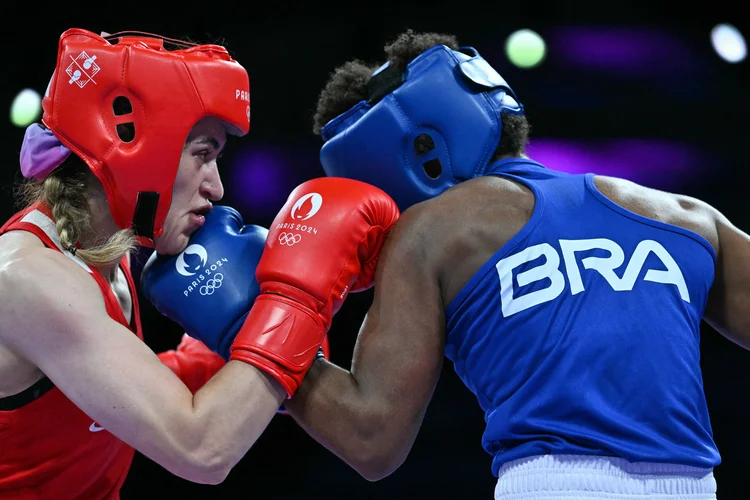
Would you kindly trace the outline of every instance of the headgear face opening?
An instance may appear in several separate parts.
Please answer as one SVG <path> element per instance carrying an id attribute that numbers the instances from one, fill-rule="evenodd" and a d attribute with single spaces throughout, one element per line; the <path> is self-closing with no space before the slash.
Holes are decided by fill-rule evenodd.
<path id="1" fill-rule="evenodd" d="M 436 196 L 458 183 L 483 174 L 499 144 L 502 130 L 501 113 L 524 115 L 523 107 L 505 80 L 472 47 L 464 47 L 458 52 L 440 44 L 427 50 L 410 62 L 402 73 L 386 64 L 373 73 L 368 89 L 370 97 L 327 123 L 320 134 L 325 142 L 320 153 L 321 164 L 328 176 L 347 177 L 375 185 L 393 197 L 402 211 L 414 204 Z"/>
<path id="2" fill-rule="evenodd" d="M 42 102 L 44 123 L 62 143 L 85 161 L 104 187 L 113 218 L 120 229 L 133 228 L 141 244 L 151 245 L 154 237 L 160 235 L 172 198 L 172 191 L 183 147 L 191 129 L 200 119 L 210 116 L 223 120 L 230 134 L 242 136 L 249 132 L 249 78 L 245 69 L 231 57 L 224 47 L 216 45 L 200 45 L 174 41 L 186 48 L 170 51 L 164 48 L 164 38 L 157 35 L 135 33 L 110 35 L 105 38 L 83 29 L 70 29 L 60 36 L 56 68 Z"/>

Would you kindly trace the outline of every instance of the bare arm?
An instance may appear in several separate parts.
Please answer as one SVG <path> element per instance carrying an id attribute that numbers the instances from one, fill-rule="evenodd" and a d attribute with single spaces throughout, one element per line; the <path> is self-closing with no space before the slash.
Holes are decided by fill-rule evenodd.
<path id="1" fill-rule="evenodd" d="M 746 349 L 750 349 L 750 236 L 736 227 L 723 215 L 714 210 L 714 217 L 718 244 L 715 280 L 710 292 L 705 314 L 706 321 L 728 339 Z"/>
<path id="2" fill-rule="evenodd" d="M 374 301 L 360 332 L 355 348 L 351 373 L 323 360 L 316 361 L 295 396 L 285 404 L 288 411 L 308 433 L 369 480 L 376 480 L 388 475 L 402 464 L 413 444 L 440 374 L 443 361 L 445 337 L 444 313 L 434 260 L 430 254 L 429 228 L 407 211 L 402 217 L 385 245 L 377 271 Z"/>
<path id="3" fill-rule="evenodd" d="M 285 393 L 277 383 L 250 365 L 235 361 L 229 363 L 199 391 L 194 395 L 156 355 L 130 331 L 109 317 L 96 282 L 79 267 L 60 254 L 44 249 L 28 249 L 25 253 L 0 267 L 0 289 L 14 293 L 4 293 L 0 306 L 0 341 L 39 367 L 68 398 L 103 427 L 176 475 L 195 482 L 220 483 L 263 431 L 283 400 Z"/>

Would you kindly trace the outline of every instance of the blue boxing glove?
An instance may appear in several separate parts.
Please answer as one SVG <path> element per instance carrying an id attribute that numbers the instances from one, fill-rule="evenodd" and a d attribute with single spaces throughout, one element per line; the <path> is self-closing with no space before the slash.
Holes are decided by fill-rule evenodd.
<path id="1" fill-rule="evenodd" d="M 255 278 L 255 270 L 263 252 L 268 230 L 259 226 L 245 225 L 239 213 L 230 207 L 218 206 L 205 215 L 205 224 L 191 236 L 188 246 L 178 256 L 162 256 L 154 253 L 145 265 L 142 275 L 143 294 L 160 313 L 182 326 L 187 334 L 203 343 L 210 349 L 228 360 L 232 343 L 260 291 Z"/>

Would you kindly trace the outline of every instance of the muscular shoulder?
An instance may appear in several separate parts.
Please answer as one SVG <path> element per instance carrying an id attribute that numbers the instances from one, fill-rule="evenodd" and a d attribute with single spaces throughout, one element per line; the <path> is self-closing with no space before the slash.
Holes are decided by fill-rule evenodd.
<path id="1" fill-rule="evenodd" d="M 409 249 L 411 265 L 428 266 L 440 282 L 446 304 L 481 266 L 526 224 L 533 212 L 534 198 L 528 189 L 507 179 L 496 177 L 483 177 L 461 183 L 437 197 L 411 207 L 405 211 L 397 226 L 396 236 L 403 251 Z"/>
<path id="2" fill-rule="evenodd" d="M 642 186 L 633 182 L 622 179 L 603 176 L 596 176 L 595 181 L 596 187 L 603 195 L 624 208 L 643 216 L 692 231 L 706 238 L 718 252 L 718 236 L 716 227 L 717 211 L 706 203 L 688 196 L 666 192 Z"/>
<path id="3" fill-rule="evenodd" d="M 31 240 L 13 242 L 3 236 L 0 246 L 0 289 L 13 291 L 3 295 L 3 299 L 0 303 L 0 338 L 13 345 L 20 332 L 24 335 L 32 335 L 36 332 L 42 332 L 64 327 L 61 318 L 69 317 L 83 318 L 82 311 L 92 313 L 100 309 L 106 314 L 102 297 L 97 284 L 84 269 L 61 254 Z"/>
<path id="4" fill-rule="evenodd" d="M 433 244 L 436 239 L 444 244 L 460 244 L 466 241 L 469 235 L 475 238 L 489 235 L 493 241 L 505 237 L 512 237 L 517 231 L 515 226 L 523 226 L 533 212 L 534 198 L 530 191 L 521 185 L 504 178 L 489 176 L 470 180 L 459 184 L 437 197 L 411 207 L 404 213 L 404 217 L 417 233 L 428 235 Z M 489 228 L 482 223 L 502 220 L 500 227 Z"/>

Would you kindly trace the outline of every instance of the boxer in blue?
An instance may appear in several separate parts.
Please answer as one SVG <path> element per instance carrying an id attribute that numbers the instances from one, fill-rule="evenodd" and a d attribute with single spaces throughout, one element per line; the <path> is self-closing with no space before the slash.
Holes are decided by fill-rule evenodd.
<path id="1" fill-rule="evenodd" d="M 473 48 L 459 47 L 455 36 L 408 31 L 385 47 L 388 61 L 378 68 L 351 61 L 335 71 L 319 98 L 314 128 L 325 140 L 319 157 L 328 176 L 353 178 L 378 186 L 395 199 L 403 213 L 384 247 L 376 276 L 374 301 L 359 334 L 350 372 L 322 359 L 316 360 L 295 396 L 285 404 L 290 414 L 317 440 L 371 481 L 385 477 L 401 465 L 413 444 L 446 356 L 487 415 L 482 447 L 493 456 L 492 473 L 498 477 L 495 499 L 714 499 L 717 491 L 712 469 L 721 462 L 710 425 L 699 362 L 699 326 L 702 318 L 737 344 L 750 348 L 750 272 L 750 238 L 712 207 L 696 199 L 650 189 L 622 179 L 593 175 L 569 175 L 543 166 L 524 155 L 529 129 L 520 101 L 504 79 Z"/>

